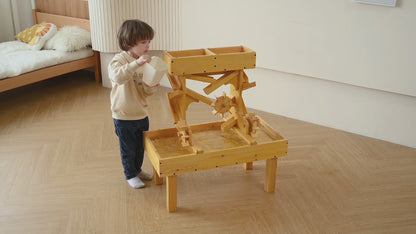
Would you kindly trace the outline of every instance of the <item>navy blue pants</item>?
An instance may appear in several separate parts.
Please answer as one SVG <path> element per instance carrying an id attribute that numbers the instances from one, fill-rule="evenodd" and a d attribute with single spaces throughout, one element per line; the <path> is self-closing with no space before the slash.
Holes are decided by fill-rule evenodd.
<path id="1" fill-rule="evenodd" d="M 147 116 L 146 118 L 138 120 L 121 120 L 113 119 L 115 127 L 115 132 L 119 139 L 121 158 L 122 164 L 124 169 L 124 173 L 127 180 L 135 177 L 141 172 L 141 168 L 143 163 L 144 154 L 143 137 L 143 131 L 147 131 L 149 128 L 149 121 Z"/>

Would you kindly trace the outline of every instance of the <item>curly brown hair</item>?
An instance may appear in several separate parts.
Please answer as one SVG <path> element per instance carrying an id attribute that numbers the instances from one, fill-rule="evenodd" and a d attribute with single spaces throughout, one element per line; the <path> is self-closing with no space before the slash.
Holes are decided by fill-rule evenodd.
<path id="1" fill-rule="evenodd" d="M 130 47 L 134 46 L 138 41 L 143 40 L 152 40 L 154 36 L 154 31 L 152 27 L 146 23 L 142 21 L 137 19 L 132 19 L 134 20 L 128 20 L 124 21 L 119 30 L 117 34 L 119 44 L 120 48 L 124 51 L 128 51 Z"/>

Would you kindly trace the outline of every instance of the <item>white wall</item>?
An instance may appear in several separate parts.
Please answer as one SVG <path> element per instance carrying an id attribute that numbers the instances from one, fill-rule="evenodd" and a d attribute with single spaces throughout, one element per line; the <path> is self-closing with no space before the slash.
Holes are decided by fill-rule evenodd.
<path id="1" fill-rule="evenodd" d="M 363 4 L 350 0 L 317 0 L 313 1 L 305 0 L 290 1 L 276 0 L 261 0 L 253 2 L 249 0 L 229 1 L 182 0 L 183 49 L 215 47 L 234 45 L 245 45 L 257 52 L 257 66 L 274 70 L 263 69 L 247 70 L 248 77 L 257 82 L 257 87 L 247 91 L 244 98 L 248 107 L 344 130 L 416 148 L 416 81 L 414 71 L 416 61 L 416 1 L 408 0 L 398 1 L 397 7 L 387 7 Z"/>
<path id="2" fill-rule="evenodd" d="M 278 0 L 230 0 L 226 1 L 214 0 L 182 0 L 182 49 L 188 49 L 243 45 L 257 51 L 257 69 L 246 70 L 250 80 L 256 81 L 257 87 L 247 90 L 243 96 L 248 107 L 347 131 L 416 148 L 416 80 L 413 73 L 416 61 L 416 32 L 416 1 L 408 0 L 398 1 L 397 7 L 387 7 L 363 4 L 350 0 L 317 0 L 313 1 L 305 0 L 288 1 Z M 201 90 L 201 84 L 189 82 L 191 89 Z M 161 85 L 170 86 L 167 80 L 163 80 Z"/>
<path id="3" fill-rule="evenodd" d="M 244 99 L 247 107 L 322 125 L 407 146 L 416 148 L 416 101 L 415 97 L 366 88 L 330 81 L 262 68 L 246 70 L 250 81 L 255 81 L 257 86 L 244 92 Z M 203 84 L 188 82 L 188 87 L 202 93 Z M 171 87 L 168 80 L 162 80 L 161 86 Z M 209 95 L 212 98 L 221 95 L 220 91 Z"/>
<path id="4" fill-rule="evenodd" d="M 247 91 L 245 96 L 246 106 L 285 116 L 347 131 L 412 147 L 416 147 L 416 98 L 409 96 L 350 85 L 287 73 L 264 69 L 247 70 L 247 75 L 257 83 L 257 87 Z"/>
<path id="5" fill-rule="evenodd" d="M 416 14 L 416 1 L 410 0 L 399 1 L 398 7 L 388 7 L 358 3 L 353 0 L 295 0 L 291 1 L 283 0 L 259 0 L 254 2 L 250 0 L 230 0 L 226 1 L 218 0 L 183 0 L 182 18 L 183 24 L 183 49 L 225 46 L 232 45 L 244 45 L 255 50 L 257 54 L 257 66 L 262 67 L 365 87 L 409 95 L 416 96 L 416 81 L 413 70 L 416 65 Z"/>

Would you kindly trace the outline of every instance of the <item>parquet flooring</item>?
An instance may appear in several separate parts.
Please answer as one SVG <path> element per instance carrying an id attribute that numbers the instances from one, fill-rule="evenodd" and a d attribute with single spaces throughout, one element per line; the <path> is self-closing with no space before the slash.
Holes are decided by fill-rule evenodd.
<path id="1" fill-rule="evenodd" d="M 265 162 L 254 162 L 253 170 L 246 171 L 239 165 L 182 175 L 178 176 L 178 212 L 169 214 L 166 210 L 165 187 L 148 183 L 146 188 L 138 190 L 131 189 L 124 180 L 117 142 L 109 108 L 109 90 L 95 83 L 90 72 L 81 71 L 0 94 L 0 233 L 218 233 L 416 233 L 416 149 L 402 146 L 251 109 L 289 140 L 289 156 L 278 159 L 276 192 L 267 194 L 263 189 Z M 161 87 L 156 95 L 151 97 L 151 129 L 173 127 L 165 93 L 170 89 Z M 206 105 L 197 103 L 190 106 L 188 116 L 191 124 L 217 120 Z M 150 161 L 145 157 L 144 170 L 152 171 Z"/>

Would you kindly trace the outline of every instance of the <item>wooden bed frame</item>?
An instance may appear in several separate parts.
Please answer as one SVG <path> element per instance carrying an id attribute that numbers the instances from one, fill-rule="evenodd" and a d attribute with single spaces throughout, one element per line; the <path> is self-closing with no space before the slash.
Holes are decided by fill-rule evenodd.
<path id="1" fill-rule="evenodd" d="M 64 74 L 80 70 L 87 68 L 94 67 L 95 77 L 95 81 L 100 84 L 101 80 L 100 56 L 98 51 L 94 51 L 94 55 L 90 57 L 43 68 L 14 77 L 5 78 L 0 80 L 0 92 L 2 92 L 23 86 L 44 80 Z M 47 22 L 54 23 L 59 28 L 66 26 L 78 26 L 87 30 L 90 31 L 90 24 L 88 19 L 84 19 L 65 16 L 47 13 L 43 13 L 37 10 L 33 10 L 34 20 L 35 24 L 42 22 Z"/>

